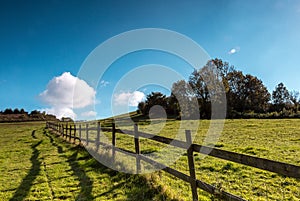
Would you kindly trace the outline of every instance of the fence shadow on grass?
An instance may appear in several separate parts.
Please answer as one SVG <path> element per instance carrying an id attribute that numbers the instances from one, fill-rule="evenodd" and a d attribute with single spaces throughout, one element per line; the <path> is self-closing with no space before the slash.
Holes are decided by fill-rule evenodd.
<path id="1" fill-rule="evenodd" d="M 77 200 L 93 200 L 92 192 L 93 182 L 86 174 L 85 172 L 80 166 L 77 161 L 77 157 L 80 147 L 74 147 L 76 148 L 71 148 L 72 152 L 73 150 L 74 152 L 71 156 L 67 157 L 65 156 L 70 167 L 76 177 L 78 178 L 79 182 L 80 191 L 79 195 L 74 199 Z M 48 137 L 50 141 L 51 144 L 57 148 L 57 152 L 61 154 L 62 153 L 64 152 L 62 146 L 58 145 L 55 141 L 52 136 L 48 134 L 46 130 L 43 131 L 44 135 Z"/>
<path id="2" fill-rule="evenodd" d="M 72 170 L 74 174 L 78 179 L 80 183 L 79 184 L 81 190 L 79 194 L 76 198 L 75 200 L 93 200 L 92 192 L 93 182 L 86 174 L 85 172 L 80 166 L 77 161 L 78 150 L 76 150 L 74 154 L 71 155 L 67 161 Z"/>
<path id="3" fill-rule="evenodd" d="M 24 178 L 11 199 L 9 200 L 12 201 L 17 201 L 24 200 L 28 194 L 33 183 L 33 182 L 38 175 L 41 169 L 41 163 L 38 159 L 40 153 L 37 148 L 43 141 L 44 140 L 40 140 L 38 143 L 31 145 L 32 153 L 30 160 L 32 164 L 32 165 L 28 173 L 25 178 Z"/>
<path id="4" fill-rule="evenodd" d="M 31 135 L 34 139 L 38 139 L 37 138 L 35 135 L 36 130 L 33 130 L 31 134 Z"/>
<path id="5" fill-rule="evenodd" d="M 146 177 L 137 174 L 133 174 L 123 173 L 109 168 L 105 166 L 100 163 L 90 155 L 87 151 L 82 148 L 85 152 L 85 157 L 79 158 L 76 160 L 89 160 L 89 167 L 93 168 L 91 170 L 96 172 L 99 174 L 107 174 L 111 179 L 111 183 L 116 184 L 106 189 L 106 191 L 94 196 L 97 198 L 106 198 L 107 195 L 110 195 L 111 199 L 119 199 L 117 194 L 121 191 L 126 200 L 141 200 L 145 201 L 156 200 L 167 200 L 166 196 L 162 190 L 159 186 L 155 187 L 150 184 L 149 180 L 146 179 Z M 102 154 L 101 159 L 106 161 L 111 159 L 111 155 L 107 154 Z M 114 165 L 119 167 L 121 169 L 126 169 L 124 165 L 120 162 L 116 162 Z M 175 201 L 177 199 L 171 199 Z"/>
<path id="6" fill-rule="evenodd" d="M 109 168 L 100 163 L 90 155 L 88 151 L 86 151 L 84 147 L 80 146 L 74 146 L 68 149 L 74 153 L 70 156 L 69 156 L 67 161 L 69 164 L 73 173 L 79 180 L 79 185 L 81 189 L 79 194 L 74 200 L 81 200 L 83 199 L 87 201 L 99 199 L 106 199 L 108 195 L 112 199 L 118 199 L 119 196 L 124 196 L 126 200 L 143 200 L 147 201 L 154 200 L 168 200 L 166 195 L 163 190 L 159 186 L 155 187 L 143 176 L 123 173 Z M 89 170 L 95 172 L 95 175 L 99 174 L 100 175 L 107 174 L 111 181 L 112 186 L 105 185 L 105 189 L 100 193 L 93 195 L 91 194 L 92 192 L 93 185 L 96 185 L 96 182 L 90 179 L 86 174 L 85 170 L 79 165 L 81 160 L 88 164 Z M 62 151 L 62 147 L 56 143 L 53 137 L 58 138 L 60 137 L 57 135 L 53 135 L 48 133 L 45 129 L 44 134 L 49 138 L 52 145 L 57 147 L 57 149 Z M 100 160 L 111 160 L 111 155 L 107 154 L 103 154 Z M 126 169 L 122 163 L 119 162 L 115 165 L 122 169 Z"/>

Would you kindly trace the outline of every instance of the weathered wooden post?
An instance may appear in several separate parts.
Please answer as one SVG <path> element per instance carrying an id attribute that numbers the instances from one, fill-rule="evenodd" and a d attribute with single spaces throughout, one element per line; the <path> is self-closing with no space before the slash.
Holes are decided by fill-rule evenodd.
<path id="1" fill-rule="evenodd" d="M 86 124 L 86 145 L 90 144 L 89 143 L 89 139 L 88 134 L 89 134 L 88 131 L 88 124 Z"/>
<path id="2" fill-rule="evenodd" d="M 197 185 L 196 180 L 195 166 L 194 163 L 193 148 L 191 135 L 191 131 L 190 130 L 186 130 L 185 132 L 186 136 L 186 140 L 188 147 L 187 151 L 188 161 L 190 177 L 190 182 L 192 190 L 192 193 L 193 201 L 198 201 Z"/>
<path id="3" fill-rule="evenodd" d="M 67 140 L 68 132 L 68 123 L 66 123 L 65 132 L 65 140 Z"/>
<path id="4" fill-rule="evenodd" d="M 69 142 L 71 142 L 72 136 L 72 125 L 70 123 L 69 130 L 70 128 L 69 133 Z"/>
<path id="5" fill-rule="evenodd" d="M 74 123 L 74 133 L 73 131 L 74 137 L 73 135 L 74 138 L 73 140 L 75 144 L 76 142 L 76 125 Z"/>
<path id="6" fill-rule="evenodd" d="M 115 153 L 116 139 L 116 135 L 115 122 L 113 122 L 112 125 L 112 146 L 113 144 L 112 149 L 112 153 L 113 161 L 115 161 Z"/>
<path id="7" fill-rule="evenodd" d="M 58 125 L 59 129 L 58 134 L 61 135 L 61 124 L 59 122 Z"/>
<path id="8" fill-rule="evenodd" d="M 136 168 L 137 174 L 140 173 L 141 169 L 140 158 L 139 156 L 140 152 L 139 137 L 138 126 L 135 122 L 134 127 L 134 141 L 135 145 L 136 159 Z"/>
<path id="9" fill-rule="evenodd" d="M 97 132 L 96 141 L 95 139 L 96 152 L 98 152 L 100 144 L 100 134 L 101 126 L 99 120 L 97 123 Z"/>
<path id="10" fill-rule="evenodd" d="M 81 123 L 79 126 L 79 135 L 80 141 L 82 137 L 81 130 Z"/>
<path id="11" fill-rule="evenodd" d="M 65 129 L 64 124 L 62 124 L 62 136 L 64 139 L 64 135 Z"/>
<path id="12" fill-rule="evenodd" d="M 64 125 L 60 124 L 60 128 L 61 126 L 60 130 L 60 132 L 61 130 L 60 135 L 63 135 L 63 126 Z"/>

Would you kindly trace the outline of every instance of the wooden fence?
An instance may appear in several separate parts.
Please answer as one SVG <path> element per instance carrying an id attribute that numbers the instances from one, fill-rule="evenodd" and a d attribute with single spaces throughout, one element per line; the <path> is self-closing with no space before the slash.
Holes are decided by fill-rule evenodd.
<path id="1" fill-rule="evenodd" d="M 87 146 L 90 143 L 94 143 L 96 147 L 96 151 L 98 151 L 100 144 L 109 147 L 113 150 L 113 158 L 115 151 L 120 151 L 136 157 L 136 169 L 138 173 L 141 169 L 141 160 L 142 160 L 186 182 L 189 182 L 191 186 L 193 201 L 198 201 L 197 187 L 223 200 L 240 201 L 244 201 L 245 199 L 232 194 L 212 185 L 197 179 L 196 176 L 194 161 L 194 152 L 203 154 L 233 162 L 280 174 L 281 175 L 298 179 L 300 178 L 300 166 L 293 165 L 257 157 L 236 153 L 215 148 L 213 148 L 192 143 L 191 132 L 188 130 L 185 131 L 186 141 L 182 141 L 165 137 L 155 135 L 138 131 L 138 125 L 135 123 L 133 130 L 121 130 L 116 128 L 113 122 L 111 127 L 101 127 L 100 122 L 97 122 L 97 127 L 89 127 L 89 124 L 81 125 L 77 126 L 73 124 L 71 125 L 54 122 L 47 122 L 46 127 L 51 129 L 66 139 L 85 143 Z M 168 167 L 145 156 L 140 151 L 140 146 L 139 139 L 144 138 L 166 144 L 170 144 L 175 147 L 185 149 L 187 152 L 189 172 L 189 175 L 183 173 L 172 168 Z M 119 133 L 134 136 L 135 152 L 116 147 L 116 133 Z M 100 141 L 100 131 L 105 132 L 112 132 L 112 143 L 108 144 Z M 90 139 L 89 135 L 89 131 L 97 131 L 96 139 Z M 85 138 L 81 137 L 83 132 L 85 132 Z"/>

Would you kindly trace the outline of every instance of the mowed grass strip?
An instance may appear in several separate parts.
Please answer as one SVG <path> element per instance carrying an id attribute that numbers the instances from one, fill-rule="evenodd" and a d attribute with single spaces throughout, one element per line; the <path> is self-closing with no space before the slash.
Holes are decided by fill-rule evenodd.
<path id="1" fill-rule="evenodd" d="M 123 174 L 107 168 L 96 161 L 82 148 L 76 146 L 65 142 L 60 138 L 48 132 L 45 128 L 45 122 L 40 123 L 0 124 L 0 200 L 14 200 L 18 201 L 23 200 L 177 200 L 169 197 L 167 190 L 156 184 L 158 179 L 155 175 L 145 175 L 147 176 Z"/>

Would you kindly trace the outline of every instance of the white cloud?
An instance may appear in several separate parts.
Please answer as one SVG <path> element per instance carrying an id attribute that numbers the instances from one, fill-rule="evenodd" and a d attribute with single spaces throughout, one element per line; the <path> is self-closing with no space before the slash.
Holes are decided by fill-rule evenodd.
<path id="1" fill-rule="evenodd" d="M 123 92 L 119 94 L 115 94 L 114 97 L 114 103 L 117 105 L 121 105 L 136 106 L 134 107 L 138 106 L 138 103 L 142 101 L 145 97 L 145 94 L 143 92 L 137 91 L 133 91 L 135 92 Z"/>
<path id="2" fill-rule="evenodd" d="M 237 47 L 230 49 L 228 53 L 229 54 L 231 55 L 236 53 L 240 51 L 240 47 Z"/>
<path id="3" fill-rule="evenodd" d="M 96 91 L 91 87 L 84 81 L 74 76 L 69 72 L 64 72 L 63 74 L 50 80 L 46 88 L 46 90 L 39 94 L 39 98 L 45 103 L 52 107 L 44 110 L 47 112 L 53 114 L 60 118 L 63 116 L 67 116 L 76 117 L 76 115 L 72 109 L 84 108 L 94 104 L 95 100 Z"/>
<path id="4" fill-rule="evenodd" d="M 95 117 L 97 114 L 97 112 L 93 111 L 89 111 L 81 113 L 81 116 L 86 117 Z"/>
<path id="5" fill-rule="evenodd" d="M 77 116 L 71 108 L 65 107 L 53 107 L 51 108 L 40 109 L 42 110 L 40 111 L 44 111 L 49 114 L 54 114 L 57 118 L 61 119 L 63 117 L 71 117 L 72 119 L 76 119 Z"/>

